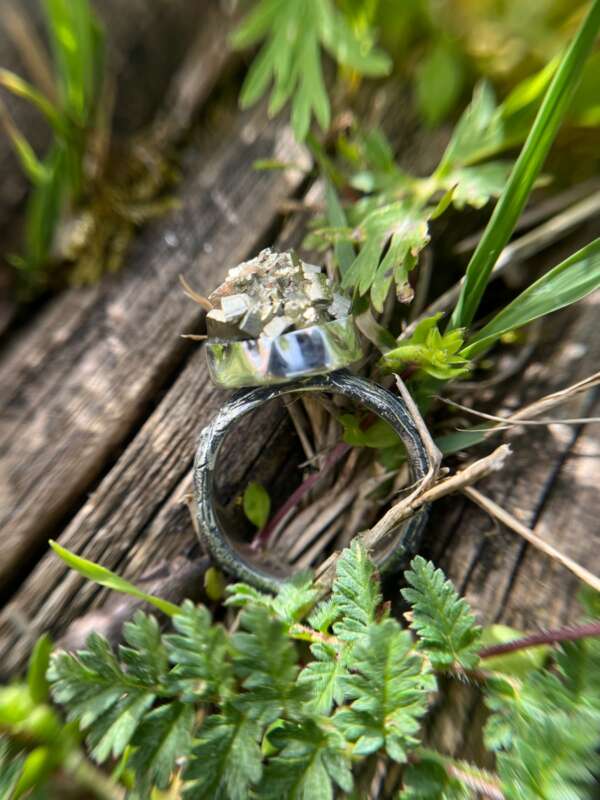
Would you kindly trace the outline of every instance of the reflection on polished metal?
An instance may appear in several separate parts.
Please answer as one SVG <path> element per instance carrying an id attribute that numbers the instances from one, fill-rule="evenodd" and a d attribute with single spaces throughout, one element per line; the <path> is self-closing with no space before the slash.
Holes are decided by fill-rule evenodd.
<path id="1" fill-rule="evenodd" d="M 206 348 L 209 370 L 213 381 L 221 387 L 230 388 L 277 384 L 305 376 L 328 373 L 355 363 L 365 355 L 362 343 L 352 317 L 340 319 L 282 334 L 273 338 L 263 337 L 251 340 L 223 341 L 208 341 Z"/>
<path id="2" fill-rule="evenodd" d="M 223 406 L 215 418 L 200 434 L 194 465 L 194 483 L 197 507 L 198 527 L 201 539 L 217 563 L 225 570 L 238 578 L 264 590 L 276 591 L 288 575 L 258 559 L 254 562 L 249 554 L 242 551 L 223 530 L 214 503 L 214 479 L 219 451 L 226 435 L 241 417 L 269 401 L 286 394 L 301 392 L 328 392 L 344 396 L 363 405 L 390 424 L 405 445 L 412 481 L 423 480 L 431 465 L 428 452 L 409 410 L 400 398 L 379 385 L 341 370 L 331 374 L 309 377 L 297 381 L 239 392 Z M 427 516 L 427 509 L 422 509 L 403 524 L 373 557 L 381 571 L 390 571 L 416 551 Z"/>

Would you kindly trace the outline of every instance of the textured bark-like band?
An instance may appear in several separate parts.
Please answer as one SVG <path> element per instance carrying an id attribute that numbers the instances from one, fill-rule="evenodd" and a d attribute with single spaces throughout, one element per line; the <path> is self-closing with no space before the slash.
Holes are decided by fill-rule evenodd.
<path id="1" fill-rule="evenodd" d="M 377 384 L 343 370 L 334 373 L 310 377 L 289 383 L 246 390 L 237 393 L 225 404 L 211 423 L 200 432 L 194 467 L 194 479 L 198 525 L 201 539 L 217 563 L 226 571 L 262 590 L 276 591 L 285 579 L 270 572 L 261 563 L 255 563 L 238 551 L 221 526 L 214 505 L 214 478 L 219 450 L 227 433 L 241 417 L 267 402 L 286 394 L 302 392 L 325 392 L 342 395 L 361 404 L 389 423 L 405 445 L 413 482 L 424 478 L 430 468 L 430 459 L 414 420 L 402 399 Z M 423 509 L 407 521 L 394 539 L 393 545 L 380 554 L 373 554 L 376 562 L 381 570 L 391 570 L 404 554 L 415 552 L 426 520 L 427 510 Z"/>

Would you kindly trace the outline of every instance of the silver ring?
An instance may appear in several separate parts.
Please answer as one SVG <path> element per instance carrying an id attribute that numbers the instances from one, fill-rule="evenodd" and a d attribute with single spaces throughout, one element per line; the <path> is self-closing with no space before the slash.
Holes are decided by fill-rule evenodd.
<path id="1" fill-rule="evenodd" d="M 354 375 L 345 369 L 366 356 L 366 351 L 350 311 L 350 302 L 317 266 L 305 263 L 292 252 L 279 253 L 264 249 L 256 258 L 230 269 L 224 282 L 201 304 L 210 306 L 206 319 L 209 338 L 206 348 L 209 371 L 214 382 L 225 388 L 256 387 L 237 394 L 225 404 L 215 418 L 200 434 L 194 465 L 194 478 L 199 534 L 208 551 L 224 570 L 261 589 L 275 591 L 289 575 L 265 563 L 268 554 L 257 560 L 240 545 L 236 546 L 221 525 L 215 505 L 214 477 L 220 448 L 227 433 L 239 419 L 259 406 L 283 395 L 299 392 L 327 392 L 341 395 L 363 405 L 390 424 L 405 445 L 412 481 L 421 481 L 430 470 L 430 459 L 417 425 L 404 401 L 381 386 Z M 379 552 L 372 554 L 380 570 L 391 570 L 405 554 L 415 552 L 428 512 L 424 508 L 404 523 L 399 533 L 386 539 Z"/>
<path id="2" fill-rule="evenodd" d="M 285 333 L 275 337 L 263 337 L 247 340 L 212 340 L 207 343 L 206 348 L 209 372 L 215 384 L 224 388 L 236 388 L 283 383 L 300 377 L 328 373 L 353 364 L 366 355 L 352 316 L 347 317 Z"/>
<path id="3" fill-rule="evenodd" d="M 412 480 L 419 481 L 425 477 L 431 465 L 429 456 L 418 428 L 403 400 L 379 385 L 342 370 L 330 374 L 311 376 L 292 382 L 257 388 L 238 393 L 224 405 L 215 418 L 200 434 L 194 465 L 194 481 L 197 509 L 197 519 L 201 540 L 214 559 L 226 572 L 263 590 L 276 591 L 289 576 L 274 569 L 266 569 L 264 562 L 254 561 L 250 553 L 236 546 L 221 526 L 214 502 L 214 479 L 219 451 L 227 433 L 240 418 L 265 403 L 286 394 L 301 392 L 328 392 L 342 395 L 360 403 L 390 424 L 405 446 Z M 429 510 L 424 508 L 405 522 L 400 530 L 382 552 L 372 554 L 375 562 L 381 571 L 393 571 L 406 556 L 416 552 Z"/>

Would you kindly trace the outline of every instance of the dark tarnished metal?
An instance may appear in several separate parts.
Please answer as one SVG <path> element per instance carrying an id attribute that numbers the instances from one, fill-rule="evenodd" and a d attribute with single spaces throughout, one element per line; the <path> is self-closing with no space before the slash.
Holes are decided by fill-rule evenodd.
<path id="1" fill-rule="evenodd" d="M 429 457 L 416 424 L 402 399 L 380 386 L 344 370 L 325 375 L 318 375 L 291 382 L 257 388 L 238 393 L 224 405 L 213 421 L 203 429 L 199 437 L 194 466 L 194 481 L 197 506 L 197 518 L 201 539 L 217 563 L 226 571 L 263 590 L 276 591 L 288 576 L 270 571 L 262 564 L 239 551 L 221 527 L 214 504 L 214 478 L 219 450 L 227 433 L 241 417 L 267 402 L 283 395 L 299 392 L 327 392 L 344 396 L 361 404 L 389 423 L 401 439 L 406 448 L 412 480 L 418 481 L 424 478 L 431 466 Z M 381 570 L 390 570 L 398 566 L 400 560 L 416 551 L 427 516 L 425 507 L 406 521 L 384 551 L 372 555 Z"/>

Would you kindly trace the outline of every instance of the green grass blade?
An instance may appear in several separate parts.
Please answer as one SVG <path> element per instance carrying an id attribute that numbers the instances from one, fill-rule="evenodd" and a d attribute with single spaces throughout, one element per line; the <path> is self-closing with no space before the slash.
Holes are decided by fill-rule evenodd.
<path id="1" fill-rule="evenodd" d="M 38 90 L 28 82 L 9 70 L 5 69 L 0 69 L 0 85 L 16 96 L 20 97 L 28 101 L 38 109 L 45 117 L 59 135 L 66 136 L 66 128 L 64 120 L 51 102 Z"/>
<path id="2" fill-rule="evenodd" d="M 508 241 L 536 180 L 575 90 L 585 62 L 594 44 L 600 25 L 600 0 L 595 0 L 574 39 L 564 55 L 545 96 L 523 148 L 483 235 L 467 267 L 466 279 L 450 322 L 452 328 L 468 326 L 472 322 L 488 282 L 490 274 L 503 248 Z"/>
<path id="3" fill-rule="evenodd" d="M 537 318 L 574 303 L 600 287 L 600 237 L 574 254 L 569 258 L 555 267 L 530 286 L 491 320 L 485 327 L 469 340 L 467 347 L 460 353 L 467 358 L 471 358 L 486 349 L 503 334 L 508 331 L 522 326 Z"/>
<path id="4" fill-rule="evenodd" d="M 71 568 L 89 580 L 115 591 L 129 595 L 152 605 L 170 617 L 181 613 L 181 608 L 161 598 L 148 594 L 106 568 L 91 561 L 74 554 L 51 539 L 50 544 L 53 551 Z"/>

